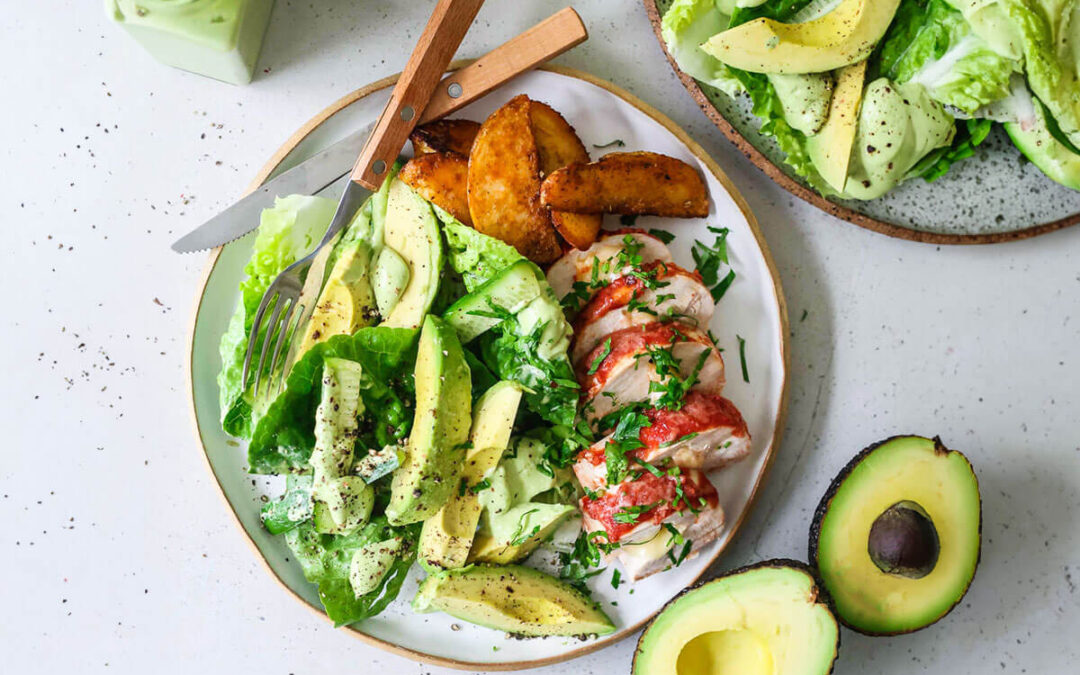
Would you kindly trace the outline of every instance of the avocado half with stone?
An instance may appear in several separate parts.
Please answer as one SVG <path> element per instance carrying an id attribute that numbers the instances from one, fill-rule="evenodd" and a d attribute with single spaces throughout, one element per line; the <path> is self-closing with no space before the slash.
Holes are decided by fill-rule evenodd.
<path id="1" fill-rule="evenodd" d="M 839 625 L 811 569 L 804 564 L 793 560 L 775 559 L 744 567 L 684 591 L 669 602 L 643 633 L 635 651 L 632 673 L 636 675 L 825 675 L 831 672 L 839 649 Z"/>
<path id="2" fill-rule="evenodd" d="M 945 616 L 964 596 L 974 576 L 979 559 L 981 535 L 981 505 L 978 482 L 970 463 L 962 453 L 947 449 L 940 439 L 898 435 L 864 449 L 835 478 L 818 506 L 810 532 L 809 558 L 834 602 L 839 620 L 854 630 L 871 635 L 901 634 L 924 628 Z"/>

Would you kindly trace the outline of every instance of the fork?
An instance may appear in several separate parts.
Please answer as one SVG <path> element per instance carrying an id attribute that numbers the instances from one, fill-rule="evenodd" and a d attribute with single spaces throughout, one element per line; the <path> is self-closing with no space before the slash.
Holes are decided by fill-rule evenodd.
<path id="1" fill-rule="evenodd" d="M 286 367 L 273 376 L 283 347 L 310 314 L 320 286 L 331 243 L 351 220 L 370 190 L 377 190 L 389 165 L 395 160 L 415 125 L 438 119 L 474 101 L 514 77 L 558 55 L 587 39 L 586 28 L 573 8 L 564 9 L 442 80 L 438 82 L 484 0 L 440 0 L 354 167 L 352 175 L 324 237 L 311 253 L 287 267 L 268 287 L 255 314 L 243 364 L 242 383 L 246 390 L 265 314 L 271 311 L 255 370 L 254 394 L 258 397 L 262 375 L 266 374 L 266 395 L 282 391 Z M 268 370 L 265 366 L 268 352 L 271 358 Z"/>

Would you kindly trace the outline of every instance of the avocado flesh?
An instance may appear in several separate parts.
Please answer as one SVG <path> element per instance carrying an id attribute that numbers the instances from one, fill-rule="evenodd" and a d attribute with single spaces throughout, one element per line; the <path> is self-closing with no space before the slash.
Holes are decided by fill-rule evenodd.
<path id="1" fill-rule="evenodd" d="M 853 64 L 867 57 L 884 34 L 896 13 L 900 0 L 842 0 L 833 11 L 819 18 L 804 23 L 786 24 L 765 18 L 759 18 L 721 32 L 702 45 L 702 49 L 728 66 L 752 72 L 791 74 L 825 72 Z"/>
<path id="2" fill-rule="evenodd" d="M 599 607 L 574 588 L 551 576 L 534 569 L 517 565 L 494 566 L 474 565 L 429 575 L 421 584 L 412 606 L 418 612 L 442 611 L 461 620 L 510 633 L 528 636 L 557 636 L 605 635 L 614 632 L 614 625 Z"/>
<path id="3" fill-rule="evenodd" d="M 415 328 L 420 326 L 437 293 L 443 261 L 442 240 L 435 217 L 430 205 L 405 184 L 395 178 L 390 186 L 387 194 L 386 215 L 382 234 L 385 246 L 393 250 L 408 266 L 407 284 L 391 307 L 388 315 L 383 317 L 383 325 L 392 327 Z"/>
<path id="4" fill-rule="evenodd" d="M 839 646 L 839 627 L 811 573 L 803 564 L 792 561 L 774 560 L 737 570 L 684 592 L 671 601 L 640 637 L 634 658 L 632 675 L 825 675 L 831 671 Z"/>
<path id="5" fill-rule="evenodd" d="M 528 502 L 512 508 L 504 516 L 518 524 L 515 528 L 517 536 L 498 535 L 492 532 L 491 526 L 486 522 L 482 522 L 480 529 L 476 534 L 468 558 L 468 562 L 483 562 L 497 564 L 506 564 L 519 561 L 531 554 L 546 539 L 552 535 L 566 519 L 577 511 L 575 506 L 567 504 L 551 504 Z"/>
<path id="6" fill-rule="evenodd" d="M 826 121 L 817 134 L 809 137 L 806 146 L 810 157 L 819 174 L 838 192 L 843 192 L 846 181 L 858 124 L 859 109 L 862 98 L 867 64 L 865 60 L 854 65 L 843 68 L 838 74 Z"/>
<path id="7" fill-rule="evenodd" d="M 303 355 L 314 345 L 336 335 L 351 335 L 362 327 L 373 325 L 375 316 L 375 301 L 369 276 L 371 249 L 365 242 L 356 242 L 351 248 L 340 255 L 327 278 L 305 330 L 297 355 Z"/>
<path id="8" fill-rule="evenodd" d="M 1048 177 L 1058 183 L 1074 190 L 1080 190 L 1080 155 L 1074 153 L 1052 136 L 1047 125 L 1046 112 L 1041 105 L 1035 105 L 1036 121 L 1029 129 L 1024 130 L 1020 123 L 1006 123 L 1004 127 L 1014 145 L 1037 167 Z"/>
<path id="9" fill-rule="evenodd" d="M 864 450 L 836 477 L 818 507 L 811 531 L 810 559 L 818 568 L 824 585 L 832 597 L 840 620 L 853 629 L 868 634 L 894 634 L 918 630 L 942 618 L 964 595 L 974 575 L 980 553 L 981 506 L 977 479 L 968 460 L 960 452 L 947 450 L 938 440 L 914 436 L 894 437 Z M 932 524 L 939 548 L 931 569 L 917 579 L 901 568 L 887 573 L 876 564 L 869 549 L 871 529 L 891 507 L 908 502 L 918 506 Z"/>
<path id="10" fill-rule="evenodd" d="M 391 486 L 391 495 L 386 514 L 391 525 L 401 525 L 424 520 L 434 515 L 457 490 L 471 423 L 471 374 L 455 330 L 437 317 L 427 315 L 420 336 L 414 374 L 416 393 L 416 411 L 402 466 L 394 471 Z"/>
<path id="11" fill-rule="evenodd" d="M 419 543 L 419 559 L 427 564 L 445 568 L 456 568 L 464 565 L 473 543 L 482 508 L 476 495 L 469 489 L 481 481 L 489 471 L 495 468 L 508 444 L 522 393 L 521 385 L 503 380 L 488 389 L 477 402 L 469 438 L 472 445 L 466 452 L 461 478 L 466 490 L 452 494 L 447 503 L 434 515 L 423 523 Z"/>

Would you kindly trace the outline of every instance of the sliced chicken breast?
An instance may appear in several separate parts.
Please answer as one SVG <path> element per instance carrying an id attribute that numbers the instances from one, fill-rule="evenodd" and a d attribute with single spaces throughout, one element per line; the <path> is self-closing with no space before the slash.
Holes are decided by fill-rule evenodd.
<path id="1" fill-rule="evenodd" d="M 623 266 L 616 267 L 613 262 L 621 251 L 627 248 L 627 237 L 637 249 L 636 255 L 641 257 L 641 264 L 657 261 L 672 262 L 672 256 L 666 245 L 658 238 L 639 229 L 626 228 L 608 232 L 587 249 L 583 251 L 572 249 L 553 263 L 547 271 L 547 280 L 560 301 L 572 291 L 576 281 L 591 283 L 593 279 L 593 266 L 598 265 L 596 282 L 606 283 L 623 274 Z M 585 292 L 589 297 L 599 289 L 593 288 Z M 583 297 L 582 304 L 588 299 Z"/>
<path id="2" fill-rule="evenodd" d="M 719 396 L 725 383 L 723 358 L 706 332 L 681 322 L 654 322 L 611 333 L 609 344 L 606 339 L 582 360 L 577 375 L 585 405 L 584 415 L 592 422 L 629 403 L 659 398 L 660 392 L 650 392 L 650 383 L 662 383 L 675 374 L 668 369 L 678 367 L 678 377 L 685 379 L 697 372 L 694 389 Z M 673 360 L 675 364 L 657 362 L 658 357 L 664 361 Z"/>
<path id="3" fill-rule="evenodd" d="M 642 265 L 638 273 L 620 276 L 598 291 L 575 318 L 572 360 L 576 365 L 611 333 L 631 327 L 661 320 L 674 319 L 702 329 L 708 327 L 715 305 L 709 291 L 696 271 L 691 272 L 673 263 L 656 261 Z"/>
<path id="4" fill-rule="evenodd" d="M 663 570 L 673 565 L 673 559 L 680 564 L 686 559 L 694 557 L 700 550 L 718 537 L 725 522 L 723 510 L 719 507 L 703 510 L 699 513 L 673 517 L 666 521 L 682 534 L 683 544 L 675 544 L 672 534 L 664 527 L 660 525 L 654 526 L 655 531 L 650 539 L 641 544 L 622 547 L 612 552 L 608 559 L 619 561 L 629 579 L 636 581 Z M 684 557 L 683 548 L 689 545 Z"/>
<path id="5" fill-rule="evenodd" d="M 581 499 L 580 506 L 583 516 L 583 527 L 586 532 L 604 531 L 606 542 L 620 544 L 607 558 L 621 562 L 629 578 L 638 579 L 665 568 L 683 555 L 683 549 L 690 543 L 685 555 L 691 555 L 717 537 L 724 523 L 724 517 L 716 491 L 703 472 L 690 469 L 677 474 L 657 476 L 647 472 L 631 480 L 627 480 L 591 498 L 587 496 Z M 672 525 L 681 535 L 681 543 L 664 524 Z"/>
<path id="6" fill-rule="evenodd" d="M 751 440 L 745 421 L 733 403 L 723 397 L 692 390 L 686 397 L 680 410 L 648 409 L 643 412 L 652 424 L 640 430 L 638 437 L 643 446 L 629 453 L 633 457 L 665 470 L 669 463 L 685 469 L 712 470 L 746 457 L 751 449 Z M 590 490 L 602 490 L 607 486 L 606 449 L 611 442 L 611 435 L 580 452 L 573 467 L 580 484 Z"/>

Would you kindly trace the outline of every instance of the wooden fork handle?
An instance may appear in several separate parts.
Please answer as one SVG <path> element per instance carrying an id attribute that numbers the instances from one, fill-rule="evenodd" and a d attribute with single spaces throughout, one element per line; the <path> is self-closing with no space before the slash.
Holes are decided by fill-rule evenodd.
<path id="1" fill-rule="evenodd" d="M 354 166 L 352 179 L 372 190 L 376 190 L 382 182 L 430 99 L 484 0 L 439 0 L 391 95 L 388 104 Z"/>
<path id="2" fill-rule="evenodd" d="M 420 118 L 418 124 L 434 121 L 476 100 L 507 81 L 559 55 L 586 40 L 588 36 L 587 30 L 579 15 L 572 7 L 567 7 L 483 56 L 468 66 L 451 74 L 442 80 Z"/>

